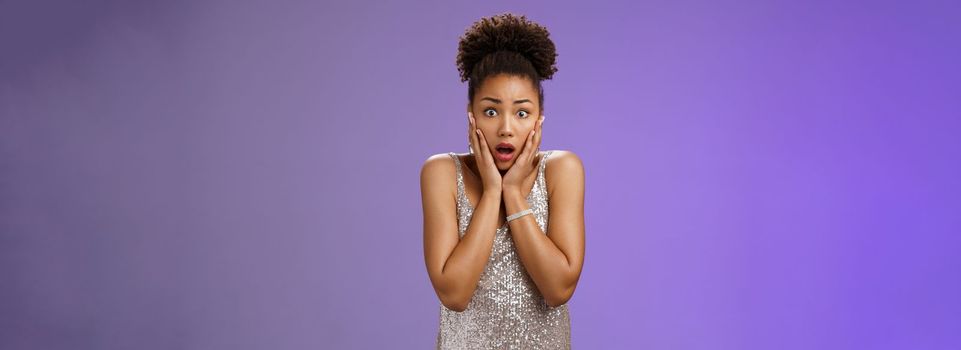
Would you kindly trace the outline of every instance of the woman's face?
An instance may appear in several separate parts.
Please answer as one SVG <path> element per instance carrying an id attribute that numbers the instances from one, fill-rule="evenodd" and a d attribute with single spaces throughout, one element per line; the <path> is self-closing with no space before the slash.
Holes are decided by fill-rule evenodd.
<path id="1" fill-rule="evenodd" d="M 474 115 L 476 126 L 482 131 L 497 168 L 502 171 L 508 170 L 514 163 L 519 155 L 523 152 L 527 137 L 534 128 L 541 115 L 539 108 L 538 93 L 533 83 L 528 78 L 503 74 L 487 77 L 476 91 L 468 109 Z M 508 154 L 498 151 L 498 146 L 503 143 L 508 143 L 513 146 L 513 151 Z"/>

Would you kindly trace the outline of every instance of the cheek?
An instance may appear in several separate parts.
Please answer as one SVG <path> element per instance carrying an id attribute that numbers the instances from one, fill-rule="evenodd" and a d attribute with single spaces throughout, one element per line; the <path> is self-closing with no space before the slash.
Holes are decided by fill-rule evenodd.
<path id="1" fill-rule="evenodd" d="M 528 139 L 531 139 L 532 140 L 531 136 L 531 132 L 534 130 L 536 130 L 532 127 L 527 129 L 526 129 L 523 135 L 522 141 L 526 143 Z"/>
<path id="2" fill-rule="evenodd" d="M 496 138 L 497 134 L 497 126 L 495 125 L 485 125 L 480 127 L 483 133 L 485 138 L 487 139 L 488 143 L 494 142 Z"/>

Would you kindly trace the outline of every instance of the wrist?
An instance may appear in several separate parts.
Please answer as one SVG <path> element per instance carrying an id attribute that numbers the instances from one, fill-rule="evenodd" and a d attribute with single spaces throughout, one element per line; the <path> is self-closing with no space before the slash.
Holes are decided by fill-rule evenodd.
<path id="1" fill-rule="evenodd" d="M 514 197 L 520 197 L 521 195 L 521 191 L 519 187 L 509 186 L 505 186 L 502 191 L 503 194 L 505 198 Z"/>
<path id="2" fill-rule="evenodd" d="M 502 196 L 500 191 L 489 190 L 491 191 L 485 190 L 481 195 L 481 200 L 482 200 L 488 199 L 493 200 L 500 202 Z"/>
<path id="3" fill-rule="evenodd" d="M 503 195 L 503 201 L 507 215 L 513 214 L 518 212 L 529 207 L 529 203 L 522 196 L 519 190 L 515 191 L 506 191 Z"/>

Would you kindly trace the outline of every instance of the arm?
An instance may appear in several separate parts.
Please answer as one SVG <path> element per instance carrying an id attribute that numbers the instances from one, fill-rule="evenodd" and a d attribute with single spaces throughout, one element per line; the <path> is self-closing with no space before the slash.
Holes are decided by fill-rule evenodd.
<path id="1" fill-rule="evenodd" d="M 584 189 L 584 173 L 582 163 L 574 153 L 559 150 L 557 156 L 550 159 L 551 167 L 545 170 L 550 196 L 548 231 L 546 236 L 538 225 L 533 215 L 526 215 L 509 223 L 516 249 L 523 264 L 548 305 L 556 307 L 565 304 L 573 294 L 582 269 L 584 253 L 585 231 L 583 215 Z M 530 207 L 518 188 L 511 188 L 504 191 L 504 200 L 507 213 L 515 213 Z"/>
<path id="2" fill-rule="evenodd" d="M 463 238 L 458 237 L 456 202 L 456 191 L 452 197 L 450 189 L 456 187 L 456 171 L 449 156 L 443 154 L 430 157 L 423 165 L 420 178 L 424 219 L 424 251 L 426 265 L 429 277 L 437 295 L 444 306 L 455 311 L 464 311 L 468 305 L 491 253 L 500 209 L 501 195 L 500 191 L 485 191 L 474 211 L 473 216 Z"/>

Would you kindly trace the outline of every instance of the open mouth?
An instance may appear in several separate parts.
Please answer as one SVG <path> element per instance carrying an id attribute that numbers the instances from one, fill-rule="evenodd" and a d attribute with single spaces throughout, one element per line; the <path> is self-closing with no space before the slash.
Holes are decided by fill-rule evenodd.
<path id="1" fill-rule="evenodd" d="M 505 161 L 510 161 L 513 157 L 515 149 L 514 146 L 509 143 L 504 142 L 500 144 L 495 147 L 496 153 L 498 160 Z"/>

